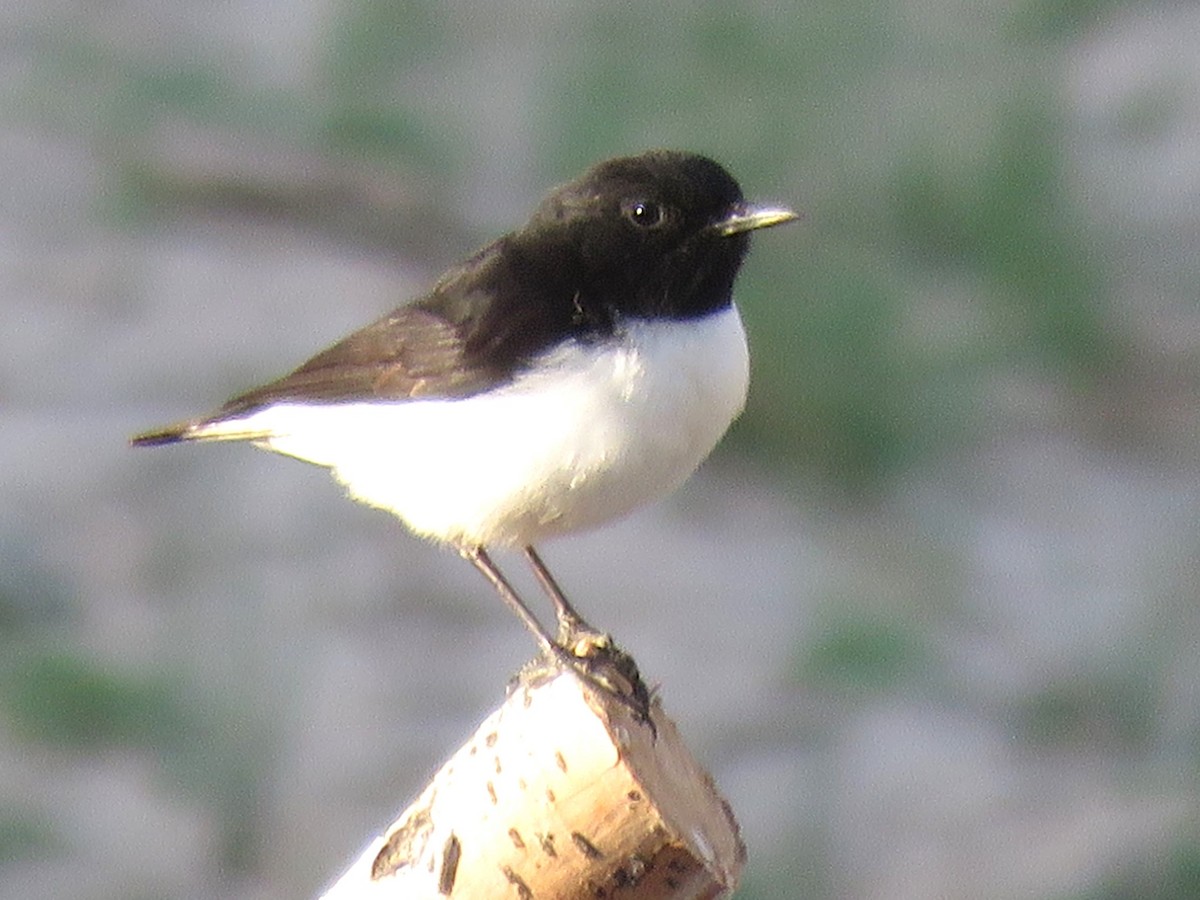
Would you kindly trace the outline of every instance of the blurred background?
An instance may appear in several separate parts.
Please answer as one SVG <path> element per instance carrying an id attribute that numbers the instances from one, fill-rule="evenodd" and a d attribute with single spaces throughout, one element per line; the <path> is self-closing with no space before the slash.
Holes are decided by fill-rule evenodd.
<path id="1" fill-rule="evenodd" d="M 751 197 L 794 204 L 806 221 L 758 236 L 738 293 L 755 359 L 750 407 L 717 455 L 678 495 L 617 525 L 543 549 L 583 612 L 630 648 L 738 815 L 751 856 L 739 898 L 1180 898 L 1200 896 L 1200 401 L 1200 4 L 1090 0 L 843 0 L 839 3 L 510 2 L 39 0 L 0 5 L 0 893 L 11 898 L 287 898 L 313 896 L 390 820 L 499 699 L 533 645 L 479 577 L 451 553 L 414 540 L 387 516 L 347 502 L 324 472 L 241 446 L 129 451 L 130 433 L 217 406 L 422 291 L 445 265 L 521 221 L 544 191 L 601 158 L 655 146 L 688 147 L 726 163 Z"/>

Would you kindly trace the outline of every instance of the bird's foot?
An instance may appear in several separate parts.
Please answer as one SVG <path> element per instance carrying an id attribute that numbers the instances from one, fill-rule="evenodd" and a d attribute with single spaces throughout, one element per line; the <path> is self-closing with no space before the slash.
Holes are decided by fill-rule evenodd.
<path id="1" fill-rule="evenodd" d="M 563 667 L 569 667 L 589 684 L 597 688 L 629 709 L 637 720 L 655 730 L 650 714 L 652 695 L 642 678 L 633 657 L 619 647 L 609 635 L 592 629 L 583 630 L 576 628 L 569 632 L 569 641 L 554 643 L 552 651 L 555 663 Z"/>

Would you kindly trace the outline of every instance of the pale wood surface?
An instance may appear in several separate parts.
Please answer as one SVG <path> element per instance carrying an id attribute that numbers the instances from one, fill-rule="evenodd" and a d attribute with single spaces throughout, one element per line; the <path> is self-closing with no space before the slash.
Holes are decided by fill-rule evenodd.
<path id="1" fill-rule="evenodd" d="M 548 900 L 555 898 L 711 898 L 723 896 L 734 889 L 746 855 L 730 808 L 686 748 L 656 699 L 649 710 L 653 727 L 639 720 L 628 707 L 568 671 L 526 675 L 505 701 L 439 771 L 419 797 L 365 851 L 324 896 L 323 900 L 430 898 Z"/>

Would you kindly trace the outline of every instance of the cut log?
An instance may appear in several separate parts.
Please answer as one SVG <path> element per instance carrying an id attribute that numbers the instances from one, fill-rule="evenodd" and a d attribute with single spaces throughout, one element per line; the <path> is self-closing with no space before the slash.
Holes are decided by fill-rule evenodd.
<path id="1" fill-rule="evenodd" d="M 632 900 L 722 897 L 735 888 L 746 854 L 731 810 L 684 745 L 673 722 L 664 715 L 657 697 L 649 705 L 649 723 L 608 690 L 600 689 L 569 669 L 526 671 L 503 703 L 447 762 L 413 804 L 359 858 L 323 896 L 323 900 L 423 900 L 463 900 L 601 898 Z"/>

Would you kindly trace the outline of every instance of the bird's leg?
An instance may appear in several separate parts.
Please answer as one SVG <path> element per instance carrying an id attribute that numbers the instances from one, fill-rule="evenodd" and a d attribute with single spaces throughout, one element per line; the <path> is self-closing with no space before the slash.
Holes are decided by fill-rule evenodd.
<path id="1" fill-rule="evenodd" d="M 584 620 L 567 599 L 534 547 L 526 546 L 523 551 L 540 585 L 553 603 L 558 627 L 558 644 L 573 649 L 580 641 L 600 637 L 601 633 Z"/>
<path id="2" fill-rule="evenodd" d="M 518 616 L 535 638 L 544 654 L 551 659 L 561 659 L 565 649 L 549 635 L 494 563 L 483 547 L 464 547 L 459 548 L 460 554 L 471 563 L 489 581 L 512 611 Z"/>
<path id="3" fill-rule="evenodd" d="M 642 681 L 632 658 L 616 647 L 608 636 L 598 633 L 580 617 L 565 599 L 543 563 L 531 547 L 526 551 L 540 583 L 554 601 L 559 621 L 560 640 L 552 639 L 482 547 L 460 547 L 459 552 L 487 579 L 535 637 L 544 655 L 564 668 L 570 668 L 592 685 L 606 692 L 631 709 L 638 719 L 655 729 L 650 717 L 650 694 Z"/>
<path id="4" fill-rule="evenodd" d="M 616 645 L 610 636 L 595 629 L 573 607 L 533 546 L 525 546 L 524 553 L 539 583 L 554 605 L 558 626 L 558 644 L 566 649 L 577 659 L 576 668 L 595 684 L 632 710 L 637 718 L 655 731 L 655 727 L 650 717 L 651 696 L 632 657 Z"/>

